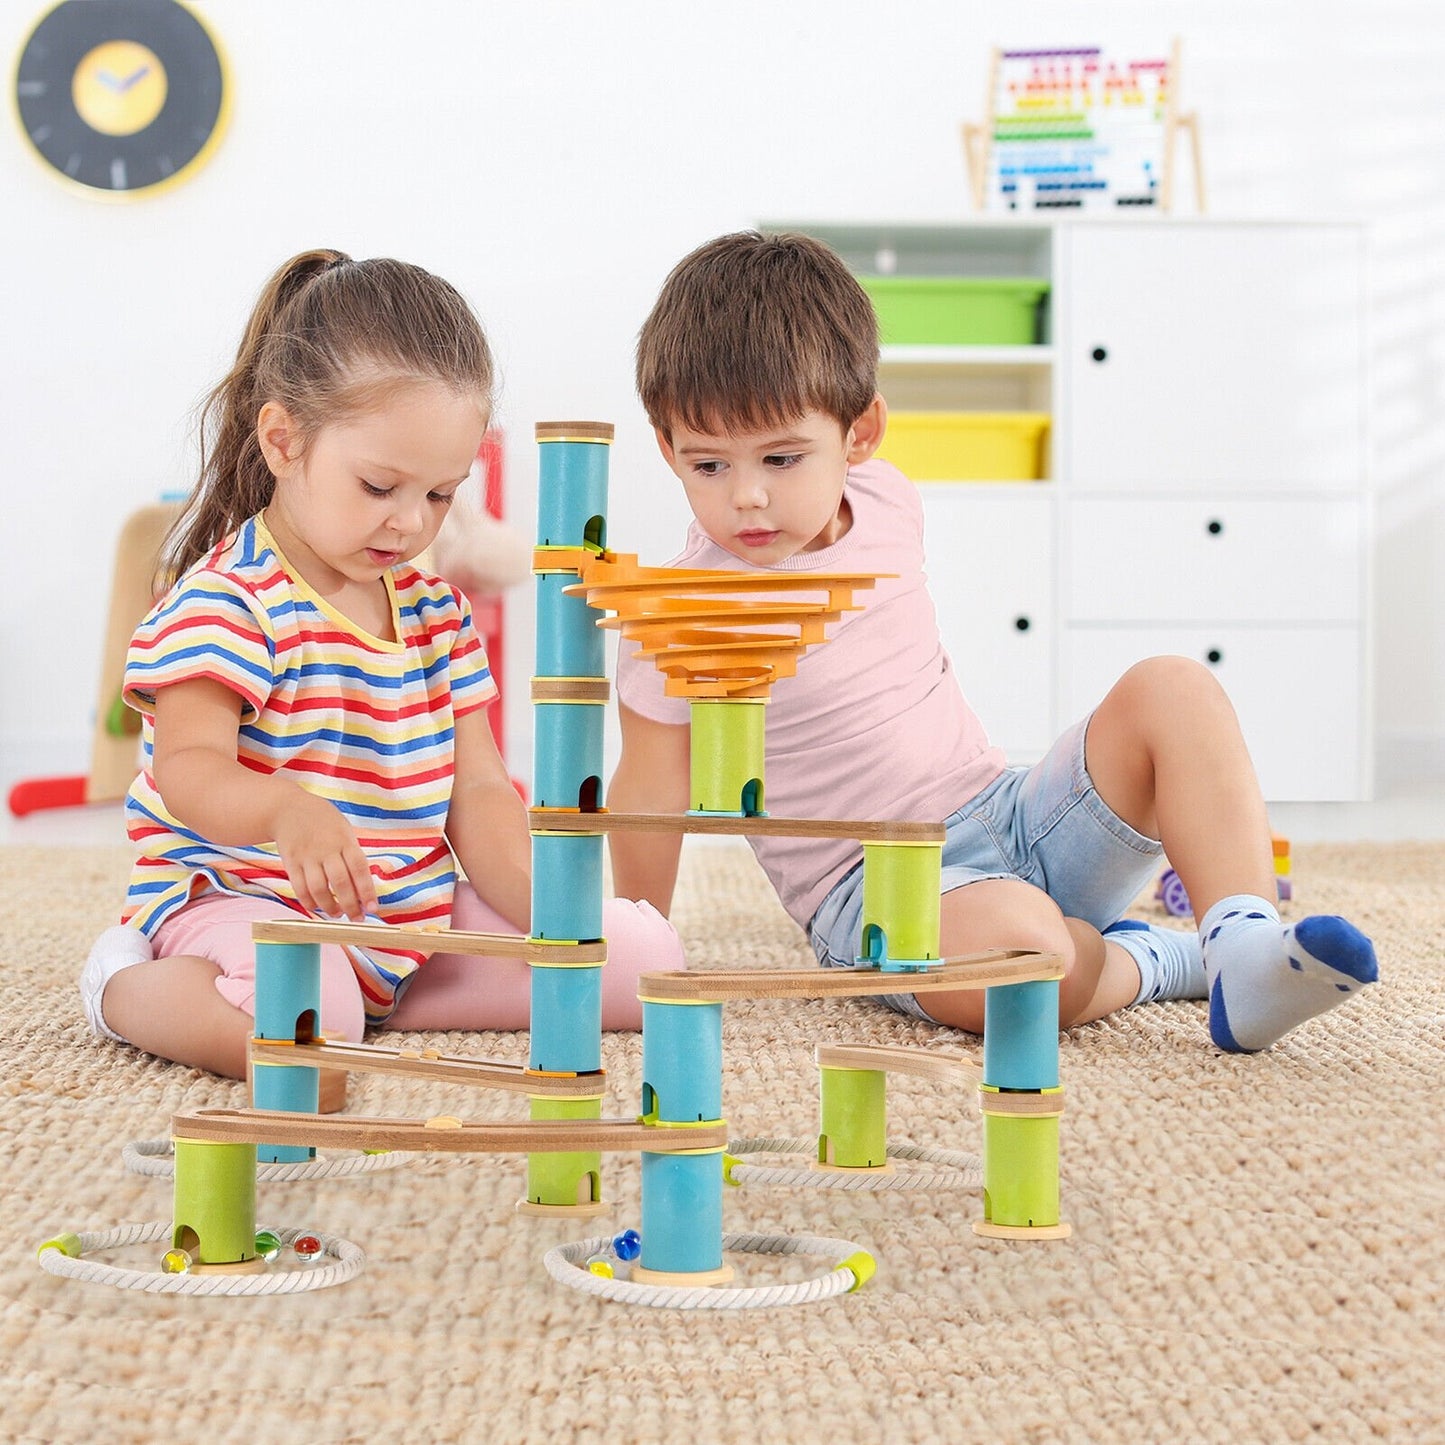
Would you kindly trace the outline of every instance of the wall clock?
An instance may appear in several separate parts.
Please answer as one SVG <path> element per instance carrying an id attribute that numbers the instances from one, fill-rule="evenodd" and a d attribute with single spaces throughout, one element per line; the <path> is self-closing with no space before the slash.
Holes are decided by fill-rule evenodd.
<path id="1" fill-rule="evenodd" d="M 182 180 L 207 160 L 222 136 L 229 106 L 226 77 L 217 44 L 197 15 L 176 0 L 63 0 L 43 15 L 22 48 L 12 87 L 22 129 L 41 159 L 61 176 L 92 193 L 126 196 L 148 193 Z"/>

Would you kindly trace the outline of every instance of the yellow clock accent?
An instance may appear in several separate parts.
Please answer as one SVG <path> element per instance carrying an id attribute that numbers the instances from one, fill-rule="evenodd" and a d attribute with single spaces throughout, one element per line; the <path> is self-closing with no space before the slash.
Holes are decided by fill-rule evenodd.
<path id="1" fill-rule="evenodd" d="M 167 80 L 163 64 L 151 49 L 132 40 L 117 40 L 103 43 L 89 52 L 74 70 L 71 98 L 80 117 L 96 131 L 111 136 L 131 135 L 154 123 L 167 99 Z"/>
<path id="2" fill-rule="evenodd" d="M 229 108 L 229 88 L 219 48 L 202 20 L 181 0 L 62 0 L 41 17 L 22 49 L 14 77 L 13 96 L 20 125 L 39 158 L 65 179 L 91 193 L 124 196 L 155 192 L 190 175 L 213 153 L 225 129 Z"/>

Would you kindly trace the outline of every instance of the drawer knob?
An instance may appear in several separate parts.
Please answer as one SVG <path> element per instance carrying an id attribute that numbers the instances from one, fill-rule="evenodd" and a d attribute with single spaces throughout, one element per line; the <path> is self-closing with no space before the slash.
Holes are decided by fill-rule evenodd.
<path id="1" fill-rule="evenodd" d="M 1026 632 L 1031 628 L 1031 621 L 1029 617 L 1025 615 L 1021 615 L 1015 618 L 1014 625 L 1017 631 L 1021 633 Z"/>
<path id="2" fill-rule="evenodd" d="M 1108 352 L 1104 346 L 1095 346 L 1091 352 L 1092 359 L 1097 363 L 1102 363 L 1107 360 Z"/>
<path id="3" fill-rule="evenodd" d="M 1210 665 L 1217 665 L 1223 661 L 1223 653 L 1221 649 L 1215 648 L 1210 648 L 1206 653 L 1206 659 Z"/>
<path id="4" fill-rule="evenodd" d="M 1223 533 L 1224 529 L 1224 523 L 1218 519 L 1211 519 L 1207 524 L 1207 531 L 1212 535 L 1217 536 Z"/>

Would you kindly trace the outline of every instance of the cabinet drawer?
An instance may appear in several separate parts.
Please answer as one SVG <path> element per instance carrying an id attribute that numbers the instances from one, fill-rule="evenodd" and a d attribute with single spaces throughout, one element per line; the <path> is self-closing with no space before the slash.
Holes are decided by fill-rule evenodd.
<path id="1" fill-rule="evenodd" d="M 1369 796 L 1361 745 L 1367 731 L 1367 693 L 1364 687 L 1362 631 L 1351 627 L 1285 628 L 1109 628 L 1071 627 L 1062 633 L 1061 722 L 1066 725 L 1091 711 L 1130 665 L 1152 655 L 1177 654 L 1196 658 L 1210 666 L 1232 700 L 1268 801 L 1324 801 L 1360 799 Z"/>
<path id="2" fill-rule="evenodd" d="M 1004 748 L 1011 762 L 1028 762 L 1040 757 L 1054 739 L 1052 710 L 1054 658 L 1053 515 L 1050 499 L 1026 488 L 928 484 L 919 489 L 924 509 L 927 570 L 942 637 L 964 694 L 996 744 Z"/>
<path id="3" fill-rule="evenodd" d="M 1068 503 L 1063 522 L 1065 610 L 1071 622 L 1262 622 L 1357 623 L 1361 616 L 1364 556 L 1362 509 L 1358 498 L 1261 501 L 1232 497 L 1206 499 L 1082 498 Z"/>

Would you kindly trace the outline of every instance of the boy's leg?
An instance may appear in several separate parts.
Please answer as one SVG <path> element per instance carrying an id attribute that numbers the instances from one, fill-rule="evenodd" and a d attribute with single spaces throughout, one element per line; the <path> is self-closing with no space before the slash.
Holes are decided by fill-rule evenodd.
<path id="1" fill-rule="evenodd" d="M 1252 1051 L 1269 1046 L 1296 1025 L 1330 1008 L 1378 976 L 1371 942 L 1341 918 L 1313 918 L 1287 929 L 1280 924 L 1267 811 L 1234 710 L 1213 675 L 1189 659 L 1165 656 L 1137 664 L 1117 683 L 1090 720 L 1086 744 L 1087 769 L 1100 796 L 1120 818 L 1141 833 L 1161 840 L 1195 907 L 1210 995 L 1210 1028 L 1215 1044 L 1230 1051 Z"/>
<path id="2" fill-rule="evenodd" d="M 1059 954 L 1064 958 L 1066 973 L 1060 987 L 1060 1026 L 1065 1027 L 1099 1018 L 1133 1001 L 1139 987 L 1139 970 L 1131 957 L 1117 946 L 1106 948 L 1099 932 L 1080 920 L 1066 918 L 1044 891 L 1022 880 L 990 878 L 951 890 L 943 895 L 940 925 L 941 952 L 947 957 L 995 948 L 1022 948 Z M 982 1034 L 985 1002 L 982 989 L 920 995 L 918 1001 L 929 1016 L 944 1024 Z"/>

